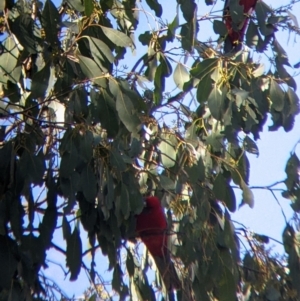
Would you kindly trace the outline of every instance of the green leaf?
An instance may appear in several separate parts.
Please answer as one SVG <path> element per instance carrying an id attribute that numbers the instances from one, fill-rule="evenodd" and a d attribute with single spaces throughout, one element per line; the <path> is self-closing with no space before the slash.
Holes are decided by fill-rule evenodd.
<path id="1" fill-rule="evenodd" d="M 251 20 L 250 21 L 246 34 L 246 45 L 250 47 L 256 47 L 261 39 L 258 29 L 257 25 Z"/>
<path id="2" fill-rule="evenodd" d="M 86 163 L 90 162 L 91 158 L 92 160 L 93 152 L 93 143 L 94 139 L 93 134 L 91 131 L 88 130 L 84 131 L 78 133 L 80 134 L 77 135 L 75 143 L 77 142 L 78 144 L 78 148 L 80 157 L 84 159 L 82 160 Z"/>
<path id="3" fill-rule="evenodd" d="M 272 108 L 273 108 L 277 111 L 282 111 L 282 110 L 284 106 L 284 93 L 281 88 L 280 86 L 275 80 L 271 79 L 270 82 L 270 87 L 269 92 L 270 98 L 272 102 Z"/>
<path id="4" fill-rule="evenodd" d="M 192 52 L 194 48 L 194 45 L 197 32 L 197 23 L 192 20 L 190 22 L 186 23 L 181 26 L 181 30 L 180 34 L 182 38 L 181 39 L 181 45 L 184 51 Z"/>
<path id="5" fill-rule="evenodd" d="M 123 274 L 120 266 L 117 264 L 114 269 L 113 274 L 112 283 L 112 287 L 115 291 L 120 292 L 122 285 L 122 280 Z"/>
<path id="6" fill-rule="evenodd" d="M 70 278 L 71 281 L 75 281 L 77 278 L 80 272 L 82 260 L 82 244 L 78 229 L 75 226 L 74 230 L 71 235 L 67 238 L 66 259 L 66 264 L 69 268 L 71 273 Z"/>
<path id="7" fill-rule="evenodd" d="M 117 149 L 113 149 L 110 153 L 110 163 L 115 167 L 118 172 L 122 172 L 126 170 L 127 167 L 121 155 Z"/>
<path id="8" fill-rule="evenodd" d="M 156 68 L 155 72 L 154 83 L 154 91 L 153 96 L 155 105 L 159 105 L 162 103 L 163 97 L 163 93 L 165 89 L 165 79 L 163 69 L 163 65 L 161 64 Z"/>
<path id="9" fill-rule="evenodd" d="M 38 52 L 37 47 L 38 44 L 34 35 L 34 29 L 37 29 L 36 25 L 30 15 L 31 14 L 27 14 L 23 13 L 14 20 L 14 22 L 10 22 L 10 28 L 13 34 L 15 34 L 18 40 L 28 53 L 33 54 L 34 54 Z"/>
<path id="10" fill-rule="evenodd" d="M 83 194 L 87 201 L 93 203 L 95 202 L 95 198 L 97 193 L 97 189 L 96 184 L 97 186 L 96 178 L 92 168 L 88 165 L 84 167 L 81 173 L 80 180 L 81 185 Z"/>
<path id="11" fill-rule="evenodd" d="M 172 141 L 171 137 L 173 136 L 168 134 L 163 134 L 161 138 L 162 138 L 162 140 L 158 146 L 158 150 L 160 151 L 160 156 L 162 164 L 164 167 L 165 168 L 169 168 L 175 165 L 176 159 L 176 151 L 174 145 L 174 141 Z"/>
<path id="12" fill-rule="evenodd" d="M 33 154 L 28 152 L 29 151 L 24 151 L 21 157 L 20 162 L 20 168 L 22 171 L 22 173 L 28 177 L 32 183 L 39 185 L 42 185 L 43 181 L 43 178 L 45 170 L 45 158 L 42 150 L 40 150 L 40 152 L 36 155 Z"/>
<path id="13" fill-rule="evenodd" d="M 191 75 L 199 79 L 201 79 L 205 76 L 212 73 L 218 66 L 219 60 L 216 58 L 211 58 L 209 59 L 205 59 L 201 62 L 196 65 L 196 67 L 192 68 L 190 72 Z"/>
<path id="14" fill-rule="evenodd" d="M 281 296 L 281 293 L 273 286 L 268 286 L 270 287 L 266 288 L 266 296 L 267 300 L 273 301 L 277 301 L 280 300 Z"/>
<path id="15" fill-rule="evenodd" d="M 126 185 L 122 184 L 121 193 L 120 197 L 117 198 L 117 203 L 116 201 L 117 210 L 118 208 L 121 212 L 125 220 L 126 220 L 129 218 L 131 209 L 130 206 L 130 202 L 128 190 L 127 191 Z"/>
<path id="16" fill-rule="evenodd" d="M 59 172 L 61 177 L 63 177 L 68 178 L 72 173 L 77 165 L 79 161 L 77 150 L 76 151 L 75 147 L 73 143 L 74 149 L 74 150 L 69 153 L 70 152 L 65 152 L 61 157 L 60 167 Z"/>
<path id="17" fill-rule="evenodd" d="M 146 0 L 146 2 L 151 9 L 155 11 L 155 15 L 158 17 L 161 17 L 162 13 L 162 6 L 159 4 L 157 0 Z"/>
<path id="18" fill-rule="evenodd" d="M 153 80 L 155 76 L 158 62 L 157 58 L 157 54 L 156 53 L 152 47 L 152 45 L 149 45 L 146 59 L 147 57 L 146 63 L 148 67 L 145 72 L 145 75 L 149 81 L 153 81 Z"/>
<path id="19" fill-rule="evenodd" d="M 140 121 L 137 115 L 135 107 L 133 104 L 132 100 L 119 88 L 119 90 L 117 94 L 116 103 L 116 108 L 120 119 L 128 130 L 129 132 L 136 133 L 140 124 Z"/>
<path id="20" fill-rule="evenodd" d="M 288 61 L 288 57 L 286 52 L 282 47 L 277 40 L 278 39 L 274 39 L 272 44 L 274 52 L 277 54 L 276 60 L 278 61 L 279 65 L 286 65 L 290 66 L 289 62 Z"/>
<path id="21" fill-rule="evenodd" d="M 133 45 L 132 40 L 125 34 L 124 33 L 114 29 L 108 27 L 102 26 L 101 27 L 101 28 L 103 32 L 116 46 L 123 47 L 132 47 Z"/>
<path id="22" fill-rule="evenodd" d="M 31 92 L 31 97 L 35 99 L 40 97 L 44 97 L 48 88 L 50 80 L 50 74 L 51 62 L 49 61 L 41 70 L 34 74 L 33 79 L 32 77 Z"/>
<path id="23" fill-rule="evenodd" d="M 126 265 L 127 270 L 130 277 L 134 276 L 135 269 L 135 265 L 133 256 L 130 250 L 127 250 L 127 254 Z"/>
<path id="24" fill-rule="evenodd" d="M 204 181 L 205 179 L 205 166 L 204 166 L 202 158 L 200 157 L 198 161 L 199 162 L 197 162 L 191 166 L 186 166 L 185 169 L 189 177 L 189 179 L 191 182 L 192 183 L 196 183 L 199 181 Z"/>
<path id="25" fill-rule="evenodd" d="M 73 123 L 74 121 L 79 123 L 83 121 L 82 120 L 87 118 L 88 114 L 88 106 L 87 108 L 88 96 L 86 90 L 83 88 L 79 88 L 74 90 L 70 93 L 70 97 L 66 107 L 65 114 L 65 118 L 66 122 Z"/>
<path id="26" fill-rule="evenodd" d="M 2 235 L 0 235 L 0 243 L 1 247 L 0 258 L 0 264 L 2 268 L 2 272 L 0 274 L 0 286 L 4 289 L 8 290 L 11 292 L 13 277 L 17 271 L 17 268 L 18 262 L 13 251 L 13 250 L 17 248 L 16 244 L 10 237 Z"/>
<path id="27" fill-rule="evenodd" d="M 254 154 L 258 156 L 259 155 L 259 151 L 257 146 L 255 142 L 247 135 L 247 137 L 246 135 L 243 141 L 243 146 L 246 151 L 252 154 Z"/>
<path id="28" fill-rule="evenodd" d="M 90 50 L 91 54 L 97 65 L 101 68 L 103 72 L 108 72 L 108 68 L 109 70 L 111 69 L 111 65 L 114 61 L 115 59 L 110 49 L 104 42 L 99 39 L 87 36 L 83 36 L 83 37 L 87 38 L 89 42 Z"/>
<path id="29" fill-rule="evenodd" d="M 14 69 L 15 69 L 19 55 L 19 51 L 17 46 L 13 38 L 14 37 L 7 37 L 3 44 L 3 52 L 0 56 L 0 67 L 2 71 L 1 78 L 3 78 L 3 82 L 8 82 L 6 81 L 11 80 L 12 82 L 16 82 L 12 79 L 11 78 L 11 74 Z"/>
<path id="30" fill-rule="evenodd" d="M 101 122 L 101 127 L 107 130 L 108 138 L 114 138 L 117 134 L 119 130 L 118 114 L 116 108 L 116 103 L 104 89 L 98 92 L 96 92 L 93 88 L 90 93 L 91 100 L 90 113 L 92 116 L 93 120 L 97 122 Z"/>
<path id="31" fill-rule="evenodd" d="M 222 120 L 224 110 L 226 94 L 227 92 L 227 88 L 225 87 L 222 88 L 222 90 L 219 89 L 216 84 L 215 84 L 208 98 L 208 106 L 213 117 L 218 120 Z"/>
<path id="32" fill-rule="evenodd" d="M 207 74 L 199 81 L 197 89 L 197 101 L 202 104 L 208 101 L 209 96 L 214 88 L 213 82 L 211 78 L 210 74 Z"/>
<path id="33" fill-rule="evenodd" d="M 295 90 L 297 89 L 297 85 L 295 80 L 294 79 L 286 70 L 283 65 L 279 62 L 278 58 L 275 58 L 276 66 L 279 77 L 285 82 L 286 82 L 287 85 L 291 87 Z"/>
<path id="34" fill-rule="evenodd" d="M 236 280 L 234 276 L 230 270 L 226 267 L 224 267 L 222 273 L 222 275 L 220 281 L 218 285 L 219 299 L 219 301 L 231 301 L 236 299 L 236 284 L 237 286 Z"/>
<path id="35" fill-rule="evenodd" d="M 46 249 L 48 249 L 51 247 L 51 243 L 55 229 L 56 229 L 57 219 L 58 215 L 57 214 L 57 208 L 54 206 L 48 206 L 45 211 L 43 219 L 41 224 L 39 225 L 40 237 Z"/>
<path id="36" fill-rule="evenodd" d="M 74 9 L 75 11 L 82 12 L 85 10 L 85 6 L 83 5 L 83 1 L 81 0 L 66 0 L 66 1 L 70 7 Z"/>
<path id="37" fill-rule="evenodd" d="M 233 213 L 236 209 L 236 200 L 234 192 L 232 188 L 229 184 L 227 180 L 227 179 L 224 178 L 223 174 L 219 173 L 215 179 L 213 186 L 213 192 L 216 198 L 217 199 L 224 202 L 228 209 Z"/>
<path id="38" fill-rule="evenodd" d="M 178 63 L 174 71 L 173 77 L 176 85 L 179 89 L 183 90 L 183 87 L 186 82 L 190 79 L 189 74 L 186 68 L 180 63 Z"/>
<path id="39" fill-rule="evenodd" d="M 114 57 L 111 50 L 110 49 L 104 42 L 99 39 L 93 37 L 85 36 L 84 37 L 88 39 L 90 48 L 90 50 L 94 58 L 99 65 L 102 66 L 101 62 L 104 62 L 108 60 L 111 63 L 115 62 L 114 61 Z"/>
<path id="40" fill-rule="evenodd" d="M 71 229 L 70 224 L 67 219 L 65 215 L 63 215 L 62 225 L 63 235 L 64 240 L 66 240 L 70 237 L 71 233 Z"/>
<path id="41" fill-rule="evenodd" d="M 299 185 L 299 176 L 300 162 L 296 154 L 294 153 L 292 153 L 286 164 L 285 171 L 287 175 L 287 177 L 285 181 L 286 187 L 287 185 L 288 190 L 291 190 L 295 187 L 293 186 Z"/>
<path id="42" fill-rule="evenodd" d="M 93 0 L 84 0 L 85 14 L 88 17 L 90 17 L 92 14 L 94 10 L 94 4 Z"/>
<path id="43" fill-rule="evenodd" d="M 182 1 L 178 1 L 179 4 L 180 2 L 180 7 L 183 14 L 184 19 L 188 22 L 190 22 L 196 16 L 197 12 L 197 6 L 194 0 L 184 0 Z"/>
<path id="44" fill-rule="evenodd" d="M 105 72 L 108 70 L 104 69 L 100 69 L 102 68 L 100 66 L 96 64 L 96 62 L 89 58 L 81 55 L 78 55 L 79 62 L 80 68 L 81 66 L 82 71 L 87 77 L 90 80 L 101 87 L 105 88 L 107 83 L 106 84 Z"/>
<path id="45" fill-rule="evenodd" d="M 162 188 L 168 191 L 176 189 L 175 188 L 175 184 L 173 180 L 168 177 L 165 176 L 160 174 L 159 177 L 159 182 Z"/>
<path id="46" fill-rule="evenodd" d="M 226 26 L 225 23 L 219 20 L 214 20 L 213 23 L 213 29 L 215 33 L 221 35 L 219 36 L 225 37 L 227 35 L 228 31 Z"/>
<path id="47" fill-rule="evenodd" d="M 240 185 L 243 192 L 242 194 L 243 202 L 243 203 L 248 204 L 250 208 L 253 208 L 254 206 L 254 195 L 250 188 L 249 188 L 243 180 L 241 180 L 241 184 Z"/>
<path id="48" fill-rule="evenodd" d="M 51 0 L 46 0 L 42 14 L 42 24 L 45 31 L 45 36 L 48 43 L 53 47 L 53 46 L 57 46 L 59 45 L 58 32 L 60 29 L 60 16 L 58 12 L 56 7 Z"/>
<path id="49" fill-rule="evenodd" d="M 289 87 L 288 86 L 287 93 L 288 100 L 289 106 L 289 112 L 292 116 L 293 115 L 299 114 L 299 105 L 300 101 L 298 96 L 295 92 L 294 90 Z"/>

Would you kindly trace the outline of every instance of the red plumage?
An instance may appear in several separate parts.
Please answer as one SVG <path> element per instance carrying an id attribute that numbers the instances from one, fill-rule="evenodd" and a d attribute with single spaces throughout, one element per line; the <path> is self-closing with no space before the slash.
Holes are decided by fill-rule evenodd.
<path id="1" fill-rule="evenodd" d="M 167 221 L 165 215 L 164 210 L 160 203 L 160 200 L 156 197 L 147 197 L 145 200 L 146 205 L 144 209 L 136 218 L 136 230 L 137 236 L 139 236 L 151 254 L 155 261 L 157 267 L 164 281 L 166 287 L 169 291 L 173 288 L 179 288 L 180 282 L 177 275 L 175 268 L 170 258 L 170 254 L 168 248 L 168 244 Z"/>
<path id="2" fill-rule="evenodd" d="M 145 199 L 146 206 L 140 215 L 137 216 L 136 227 L 136 231 L 138 235 L 147 247 L 150 253 L 154 256 L 164 257 L 167 253 L 167 223 L 163 208 L 162 207 L 158 198 L 156 197 L 149 197 Z"/>
<path id="3" fill-rule="evenodd" d="M 239 3 L 243 7 L 244 17 L 240 24 L 236 24 L 233 27 L 233 22 L 232 18 L 230 14 L 229 5 L 230 1 L 238 1 L 236 0 L 226 0 L 224 8 L 224 21 L 227 28 L 228 32 L 224 45 L 224 52 L 226 53 L 231 51 L 234 49 L 239 50 L 242 42 L 249 22 L 249 18 L 253 12 L 255 8 L 257 0 L 240 0 Z"/>

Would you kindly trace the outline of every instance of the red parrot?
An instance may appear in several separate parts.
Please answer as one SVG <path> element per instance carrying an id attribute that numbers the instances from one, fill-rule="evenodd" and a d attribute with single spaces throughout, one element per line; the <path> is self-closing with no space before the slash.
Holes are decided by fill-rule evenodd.
<path id="1" fill-rule="evenodd" d="M 257 0 L 240 0 L 239 3 L 243 7 L 244 17 L 242 21 L 238 24 L 234 24 L 231 16 L 229 7 L 230 5 L 230 1 L 239 1 L 237 0 L 226 0 L 224 8 L 224 21 L 228 31 L 228 33 L 224 43 L 224 52 L 226 53 L 231 51 L 234 49 L 239 50 L 242 42 L 249 22 L 249 18 L 253 12 L 255 8 Z"/>
<path id="2" fill-rule="evenodd" d="M 139 236 L 147 248 L 154 259 L 157 267 L 163 279 L 165 285 L 168 291 L 179 288 L 180 284 L 175 268 L 170 258 L 170 252 L 167 247 L 168 243 L 167 222 L 164 211 L 162 207 L 158 198 L 153 196 L 150 196 L 145 199 L 146 206 L 142 212 L 137 216 L 136 223 L 136 230 L 137 236 Z"/>

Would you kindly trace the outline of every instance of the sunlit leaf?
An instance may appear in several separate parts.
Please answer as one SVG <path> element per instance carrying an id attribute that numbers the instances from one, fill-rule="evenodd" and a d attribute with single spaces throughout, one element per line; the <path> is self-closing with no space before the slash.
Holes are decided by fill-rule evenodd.
<path id="1" fill-rule="evenodd" d="M 241 181 L 241 187 L 243 192 L 242 195 L 243 201 L 244 203 L 249 205 L 250 208 L 253 208 L 254 206 L 254 195 L 250 188 L 248 187 L 244 181 Z"/>
<path id="2" fill-rule="evenodd" d="M 102 26 L 101 27 L 101 28 L 104 34 L 116 45 L 122 47 L 131 47 L 132 45 L 132 40 L 125 34 L 119 31 L 108 27 Z"/>
<path id="3" fill-rule="evenodd" d="M 189 80 L 189 74 L 187 70 L 181 63 L 177 64 L 176 68 L 175 68 L 173 76 L 175 84 L 182 90 L 183 90 L 183 84 Z"/>

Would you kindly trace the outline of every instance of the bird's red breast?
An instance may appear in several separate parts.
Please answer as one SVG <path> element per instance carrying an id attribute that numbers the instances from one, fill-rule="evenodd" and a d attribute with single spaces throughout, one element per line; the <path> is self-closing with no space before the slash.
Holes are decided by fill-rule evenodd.
<path id="1" fill-rule="evenodd" d="M 165 215 L 163 208 L 160 203 L 159 199 L 156 197 L 147 197 L 145 200 L 146 205 L 143 211 L 137 216 L 136 225 L 136 230 L 137 234 L 145 244 L 152 256 L 164 257 L 167 253 L 167 223 Z"/>
<path id="2" fill-rule="evenodd" d="M 229 0 L 225 2 L 224 12 L 225 18 L 224 17 L 226 28 L 227 26 L 228 34 L 227 38 L 225 41 L 225 46 L 224 48 L 225 52 L 231 51 L 231 50 L 241 42 L 242 42 L 245 34 L 245 32 L 249 22 L 249 17 L 252 13 L 256 5 L 257 1 L 258 0 L 239 0 L 239 4 L 244 7 L 243 11 L 245 15 L 242 24 L 239 24 L 239 30 L 237 30 L 233 29 L 232 20 L 229 9 L 229 2 L 232 0 Z"/>

